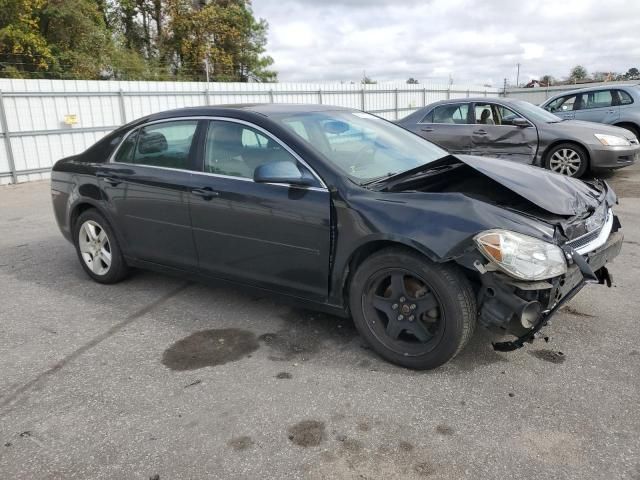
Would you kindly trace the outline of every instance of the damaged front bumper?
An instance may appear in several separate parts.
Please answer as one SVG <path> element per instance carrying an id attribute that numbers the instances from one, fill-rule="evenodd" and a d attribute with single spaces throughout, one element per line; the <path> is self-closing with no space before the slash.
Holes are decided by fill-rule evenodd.
<path id="1" fill-rule="evenodd" d="M 572 298 L 588 283 L 597 283 L 611 286 L 611 277 L 605 265 L 616 257 L 620 252 L 623 241 L 623 233 L 617 229 L 609 235 L 605 244 L 590 252 L 581 255 L 568 245 L 563 248 L 567 257 L 569 264 L 566 274 L 546 281 L 529 282 L 516 280 L 503 273 L 496 271 L 486 272 L 480 276 L 481 286 L 478 297 L 479 311 L 479 322 L 489 328 L 505 331 L 516 336 L 515 340 L 493 344 L 497 351 L 511 351 L 522 347 L 525 342 L 530 342 L 539 335 L 540 331 L 557 311 Z"/>

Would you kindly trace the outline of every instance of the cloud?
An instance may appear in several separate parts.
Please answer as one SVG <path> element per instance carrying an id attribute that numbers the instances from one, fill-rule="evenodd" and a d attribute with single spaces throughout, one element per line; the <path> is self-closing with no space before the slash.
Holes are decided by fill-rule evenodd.
<path id="1" fill-rule="evenodd" d="M 451 74 L 456 82 L 501 85 L 504 78 L 515 83 L 516 64 L 521 63 L 520 81 L 548 74 L 561 78 L 577 63 L 585 65 L 589 71 L 625 71 L 632 66 L 640 67 L 640 44 L 637 40 L 637 20 L 640 16 L 640 2 L 585 0 L 540 0 L 531 2 L 462 0 L 404 0 L 400 2 L 388 0 L 253 0 L 254 13 L 270 23 L 267 50 L 273 57 L 281 81 L 358 81 L 366 70 L 367 75 L 379 81 L 403 81 L 410 77 L 443 81 Z"/>

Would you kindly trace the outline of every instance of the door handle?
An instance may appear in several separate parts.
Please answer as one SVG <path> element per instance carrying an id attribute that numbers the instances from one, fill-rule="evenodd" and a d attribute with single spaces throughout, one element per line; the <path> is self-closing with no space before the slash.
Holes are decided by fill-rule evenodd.
<path id="1" fill-rule="evenodd" d="M 197 189 L 192 189 L 191 192 L 192 194 L 200 197 L 204 199 L 205 200 L 210 200 L 215 197 L 216 197 L 220 196 L 218 192 L 214 191 L 208 187 L 203 187 L 205 188 Z"/>
<path id="2" fill-rule="evenodd" d="M 422 128 L 421 131 L 426 132 L 432 132 L 435 130 L 432 128 Z"/>
<path id="3" fill-rule="evenodd" d="M 473 134 L 480 135 L 487 135 L 487 131 L 482 129 L 474 131 L 473 130 Z"/>
<path id="4" fill-rule="evenodd" d="M 115 177 L 103 175 L 98 175 L 103 181 L 112 186 L 116 186 L 123 182 L 119 179 Z"/>

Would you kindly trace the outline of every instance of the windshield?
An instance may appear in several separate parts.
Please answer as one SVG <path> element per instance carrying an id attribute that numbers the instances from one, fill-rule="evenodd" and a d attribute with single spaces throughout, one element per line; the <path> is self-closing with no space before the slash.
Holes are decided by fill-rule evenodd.
<path id="1" fill-rule="evenodd" d="M 361 184 L 402 172 L 424 165 L 447 155 L 446 151 L 398 126 L 370 114 L 358 111 L 322 111 L 299 114 L 283 114 L 273 117 L 310 144 L 350 178 Z"/>
<path id="2" fill-rule="evenodd" d="M 525 101 L 519 100 L 513 102 L 517 109 L 530 120 L 536 122 L 540 122 L 553 123 L 562 121 L 563 119 L 537 106 Z"/>

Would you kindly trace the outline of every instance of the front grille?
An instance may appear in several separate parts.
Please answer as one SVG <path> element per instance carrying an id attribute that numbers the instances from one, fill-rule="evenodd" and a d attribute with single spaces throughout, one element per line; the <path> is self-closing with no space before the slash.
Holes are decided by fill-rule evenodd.
<path id="1" fill-rule="evenodd" d="M 600 233 L 601 228 L 595 230 L 590 232 L 587 234 L 580 237 L 567 242 L 567 244 L 574 249 L 578 249 L 588 244 L 597 238 Z"/>

